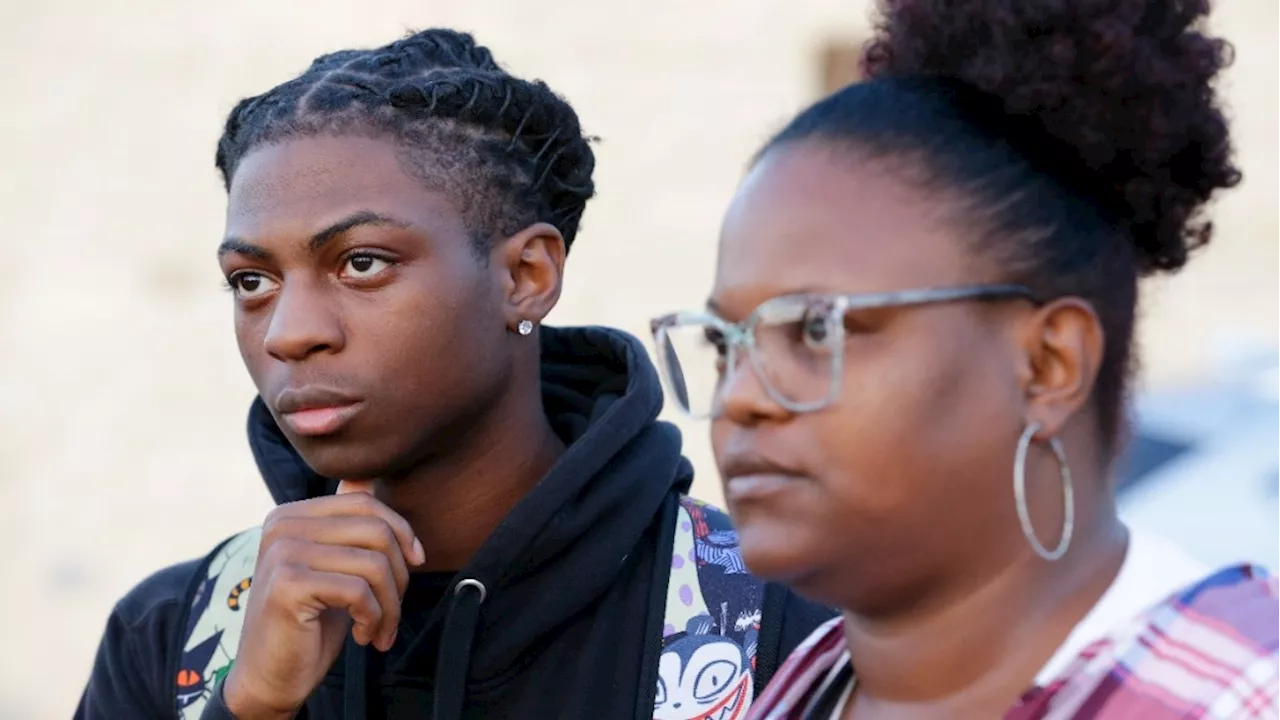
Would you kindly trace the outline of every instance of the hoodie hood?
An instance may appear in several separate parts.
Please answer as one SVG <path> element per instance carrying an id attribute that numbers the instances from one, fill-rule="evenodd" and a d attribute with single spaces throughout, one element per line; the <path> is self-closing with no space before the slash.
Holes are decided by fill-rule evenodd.
<path id="1" fill-rule="evenodd" d="M 471 580 L 484 588 L 464 625 L 474 626 L 474 636 L 455 640 L 467 646 L 465 656 L 449 656 L 447 665 L 462 664 L 461 684 L 491 686 L 510 674 L 528 650 L 606 592 L 671 495 L 689 491 L 693 468 L 682 455 L 679 430 L 656 419 L 664 402 L 657 374 L 639 340 L 623 332 L 599 327 L 541 329 L 543 408 L 567 447 L 560 459 L 496 529 L 454 581 L 454 601 Z M 314 473 L 291 447 L 260 398 L 254 402 L 249 415 L 249 438 L 257 464 L 275 502 L 282 503 L 333 493 L 337 483 Z M 420 650 L 396 663 L 398 672 L 435 676 L 436 654 L 425 650 L 440 647 L 440 674 L 444 674 L 457 608 L 443 601 L 411 646 Z M 441 692 L 462 692 L 437 676 L 437 710 Z"/>

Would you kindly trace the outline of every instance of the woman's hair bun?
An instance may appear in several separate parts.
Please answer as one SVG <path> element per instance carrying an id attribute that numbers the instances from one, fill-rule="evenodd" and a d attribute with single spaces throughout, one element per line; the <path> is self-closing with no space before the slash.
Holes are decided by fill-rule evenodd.
<path id="1" fill-rule="evenodd" d="M 1200 212 L 1215 190 L 1236 185 L 1242 176 L 1233 164 L 1228 124 L 1214 94 L 1213 79 L 1231 60 L 1231 45 L 1204 32 L 1202 25 L 1210 9 L 1209 0 L 882 0 L 876 31 L 864 54 L 864 71 L 870 77 L 946 76 L 1001 99 L 1007 114 L 1037 117 L 1046 132 L 1071 149 L 1111 196 L 1124 199 L 1120 209 L 1144 271 L 1175 270 L 1185 264 L 1189 252 L 1209 241 L 1212 226 Z"/>

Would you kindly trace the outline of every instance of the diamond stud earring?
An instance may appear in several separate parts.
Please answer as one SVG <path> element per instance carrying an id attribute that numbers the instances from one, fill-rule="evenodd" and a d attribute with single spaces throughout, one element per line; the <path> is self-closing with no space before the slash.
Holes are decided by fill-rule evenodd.
<path id="1" fill-rule="evenodd" d="M 533 323 L 527 319 L 522 319 L 517 326 L 517 332 L 524 337 L 532 333 L 533 327 Z"/>

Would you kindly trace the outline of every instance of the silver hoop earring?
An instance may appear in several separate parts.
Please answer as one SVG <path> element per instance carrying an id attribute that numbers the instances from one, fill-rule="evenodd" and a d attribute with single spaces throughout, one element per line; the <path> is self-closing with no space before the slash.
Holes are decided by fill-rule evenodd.
<path id="1" fill-rule="evenodd" d="M 1048 443 L 1059 466 L 1064 506 L 1064 520 L 1058 545 L 1051 551 L 1045 548 L 1036 535 L 1031 519 L 1026 497 L 1026 456 L 1032 440 L 1041 427 L 1038 423 L 1031 423 L 1026 428 L 1019 439 L 1014 462 L 1014 491 L 1017 511 L 1024 536 L 1036 554 L 1047 561 L 1056 561 L 1065 554 L 1070 544 L 1074 527 L 1074 500 L 1071 474 L 1061 442 L 1056 438 L 1049 438 Z"/>
<path id="2" fill-rule="evenodd" d="M 522 319 L 517 326 L 517 332 L 524 337 L 532 333 L 533 327 L 533 323 L 527 319 Z"/>

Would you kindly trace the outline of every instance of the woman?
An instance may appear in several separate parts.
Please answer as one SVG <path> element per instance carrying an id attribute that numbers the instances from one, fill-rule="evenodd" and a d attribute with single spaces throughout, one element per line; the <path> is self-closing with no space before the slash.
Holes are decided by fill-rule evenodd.
<path id="1" fill-rule="evenodd" d="M 559 297 L 565 260 L 593 187 L 593 154 L 572 107 L 546 86 L 507 74 L 468 34 L 430 29 L 377 49 L 344 51 L 321 57 L 302 75 L 235 106 L 218 146 L 217 161 L 228 191 L 227 229 L 217 257 L 231 291 L 237 342 L 259 395 L 249 414 L 250 444 L 277 506 L 261 527 L 236 535 L 203 559 L 164 569 L 136 587 L 114 610 L 77 717 L 82 718 L 377 718 L 741 718 L 774 664 L 831 614 L 747 575 L 725 514 L 686 498 L 692 475 L 675 428 L 655 420 L 663 402 L 657 377 L 639 341 L 617 330 L 541 327 Z"/>
<path id="2" fill-rule="evenodd" d="M 1204 569 L 1160 540 L 1129 531 L 1118 519 L 1108 470 L 1121 443 L 1139 277 L 1180 268 L 1211 235 L 1200 209 L 1216 190 L 1237 185 L 1226 124 L 1210 85 L 1229 49 L 1199 29 L 1209 3 L 1155 0 L 993 1 L 900 0 L 888 3 L 866 56 L 867 82 L 843 89 L 799 114 L 756 158 L 724 220 L 715 284 L 706 311 L 656 319 L 655 336 L 671 390 L 693 413 L 713 416 L 713 446 L 745 559 L 753 572 L 844 611 L 794 652 L 752 711 L 755 718 L 1275 718 L 1277 675 L 1277 583 L 1256 566 Z"/>

